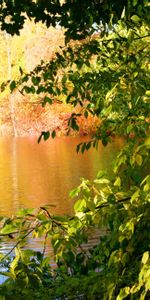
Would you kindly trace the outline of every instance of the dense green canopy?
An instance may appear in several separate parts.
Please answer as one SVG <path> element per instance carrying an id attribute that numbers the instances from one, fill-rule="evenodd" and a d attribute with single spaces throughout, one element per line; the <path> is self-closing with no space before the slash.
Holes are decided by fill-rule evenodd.
<path id="1" fill-rule="evenodd" d="M 109 24 L 110 20 L 115 24 L 121 17 L 123 10 L 125 10 L 126 19 L 127 23 L 134 14 L 141 16 L 146 20 L 148 19 L 150 9 L 145 5 L 148 5 L 148 1 L 142 0 L 119 0 L 115 1 L 111 0 L 82 0 L 84 1 L 76 0 L 68 0 L 64 1 L 58 0 L 51 1 L 43 0 L 38 0 L 34 1 L 30 0 L 24 0 L 20 1 L 16 0 L 0 0 L 0 16 L 1 28 L 11 34 L 19 34 L 19 30 L 23 27 L 26 17 L 33 18 L 35 22 L 41 21 L 48 26 L 56 26 L 60 25 L 66 29 L 66 36 L 75 39 L 82 38 L 92 33 L 94 29 L 95 25 L 105 24 Z"/>

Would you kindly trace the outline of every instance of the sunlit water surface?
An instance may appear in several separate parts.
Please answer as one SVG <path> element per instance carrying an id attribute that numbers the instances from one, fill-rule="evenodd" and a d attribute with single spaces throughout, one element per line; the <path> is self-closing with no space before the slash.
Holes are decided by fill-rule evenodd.
<path id="1" fill-rule="evenodd" d="M 76 145 L 85 140 L 80 138 L 66 137 L 62 138 L 51 139 L 46 142 L 42 141 L 39 145 L 36 138 L 7 138 L 0 138 L 0 215 L 10 215 L 22 207 L 39 207 L 46 204 L 51 204 L 56 206 L 52 209 L 52 213 L 63 214 L 71 213 L 73 201 L 68 198 L 69 191 L 80 183 L 80 178 L 94 179 L 97 173 L 101 169 L 106 169 L 109 171 L 111 167 L 112 161 L 122 144 L 122 140 L 118 140 L 106 147 L 99 145 L 98 151 L 92 149 L 83 154 L 76 154 Z"/>

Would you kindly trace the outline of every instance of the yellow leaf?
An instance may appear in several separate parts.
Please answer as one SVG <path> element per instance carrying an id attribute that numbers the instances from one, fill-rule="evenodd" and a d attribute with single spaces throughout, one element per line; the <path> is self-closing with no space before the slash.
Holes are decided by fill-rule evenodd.
<path id="1" fill-rule="evenodd" d="M 135 200 L 137 200 L 139 198 L 140 194 L 140 189 L 137 189 L 134 193 L 131 198 L 131 203 Z"/>
<path id="2" fill-rule="evenodd" d="M 114 186 L 119 186 L 120 188 L 121 182 L 120 176 L 119 178 L 118 176 L 114 183 Z"/>
<path id="3" fill-rule="evenodd" d="M 142 263 L 145 264 L 146 264 L 147 260 L 148 262 L 149 256 L 149 252 L 147 250 L 143 255 L 142 259 Z"/>
<path id="4" fill-rule="evenodd" d="M 129 295 L 130 291 L 130 288 L 128 287 L 124 287 L 126 288 L 122 288 L 120 291 L 119 295 L 117 296 L 117 300 L 121 300 L 125 298 Z"/>

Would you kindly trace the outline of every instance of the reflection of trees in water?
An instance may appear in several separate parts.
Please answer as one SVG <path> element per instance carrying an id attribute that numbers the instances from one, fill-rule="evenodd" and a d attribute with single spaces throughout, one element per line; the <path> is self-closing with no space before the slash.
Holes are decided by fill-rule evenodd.
<path id="1" fill-rule="evenodd" d="M 81 138 L 73 138 L 68 137 L 60 138 L 46 142 L 41 142 L 38 146 L 36 138 L 14 138 L 2 138 L 0 141 L 1 145 L 0 149 L 0 175 L 1 185 L 0 190 L 1 214 L 10 214 L 15 211 L 20 207 L 39 207 L 46 204 L 51 204 L 57 206 L 51 208 L 51 212 L 56 214 L 69 213 L 72 211 L 73 202 L 68 197 L 70 190 L 76 187 L 80 182 L 80 178 L 83 177 L 90 179 L 94 179 L 95 176 L 100 169 L 108 169 L 109 174 L 111 162 L 122 144 L 122 140 L 118 140 L 116 141 L 106 148 L 100 145 L 98 151 L 92 149 L 82 155 L 81 153 L 77 154 L 76 151 L 76 145 L 84 140 Z"/>
<path id="2" fill-rule="evenodd" d="M 17 146 L 17 141 L 15 137 L 14 137 L 11 139 L 12 143 L 12 155 L 11 166 L 12 182 L 12 192 L 13 200 L 12 198 L 13 204 L 13 210 L 16 211 L 19 207 L 19 193 L 18 176 L 18 163 Z"/>

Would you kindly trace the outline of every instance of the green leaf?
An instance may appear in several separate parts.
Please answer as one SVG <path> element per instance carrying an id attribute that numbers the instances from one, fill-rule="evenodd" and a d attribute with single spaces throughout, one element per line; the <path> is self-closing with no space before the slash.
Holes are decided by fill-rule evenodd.
<path id="1" fill-rule="evenodd" d="M 137 189 L 134 193 L 131 198 L 131 203 L 135 200 L 137 200 L 139 198 L 140 194 L 140 189 Z"/>
<path id="2" fill-rule="evenodd" d="M 86 143 L 82 143 L 81 151 L 82 153 L 83 154 L 86 149 Z"/>
<path id="3" fill-rule="evenodd" d="M 86 143 L 86 150 L 89 150 L 91 146 L 91 142 L 87 142 L 89 143 Z"/>
<path id="4" fill-rule="evenodd" d="M 110 194 L 107 199 L 108 203 L 114 204 L 116 202 L 116 198 L 114 194 Z"/>
<path id="5" fill-rule="evenodd" d="M 44 138 L 45 142 L 50 136 L 50 132 L 48 130 L 47 132 L 43 132 L 42 134 Z"/>
<path id="6" fill-rule="evenodd" d="M 143 161 L 142 156 L 139 154 L 137 154 L 135 158 L 136 161 L 139 166 L 141 166 Z"/>
<path id="7" fill-rule="evenodd" d="M 146 184 L 150 185 L 150 175 L 147 175 L 143 180 L 141 183 L 141 187 L 144 183 L 148 183 Z"/>
<path id="8" fill-rule="evenodd" d="M 37 143 L 38 141 L 38 145 L 39 144 L 42 138 L 43 134 L 41 132 L 41 135 L 39 137 Z"/>
<path id="9" fill-rule="evenodd" d="M 42 267 L 46 267 L 49 266 L 50 268 L 50 258 L 48 257 L 44 257 L 44 259 L 42 261 L 41 265 Z"/>
<path id="10" fill-rule="evenodd" d="M 20 255 L 23 263 L 25 263 L 27 265 L 30 261 L 31 257 L 34 257 L 35 253 L 34 251 L 30 249 L 26 249 L 26 250 L 21 251 Z"/>
<path id="11" fill-rule="evenodd" d="M 107 136 L 106 138 L 105 136 L 102 140 L 102 142 L 103 146 L 107 146 L 108 142 Z"/>
<path id="12" fill-rule="evenodd" d="M 79 131 L 79 126 L 78 126 L 75 118 L 72 118 L 71 121 L 71 126 L 73 130 Z"/>
<path id="13" fill-rule="evenodd" d="M 131 125 L 127 126 L 127 134 L 128 134 L 133 131 L 134 126 L 132 125 L 134 124 L 129 124 Z"/>
<path id="14" fill-rule="evenodd" d="M 145 93 L 146 95 L 150 97 L 150 90 L 147 90 Z"/>
<path id="15" fill-rule="evenodd" d="M 66 222 L 67 221 L 67 217 L 63 216 L 54 216 L 53 219 L 54 220 L 58 221 L 62 223 Z"/>
<path id="16" fill-rule="evenodd" d="M 148 279 L 146 281 L 145 285 L 145 289 L 146 291 L 150 291 L 150 275 L 149 273 Z"/>
<path id="17" fill-rule="evenodd" d="M 22 82 L 27 82 L 29 80 L 29 76 L 27 74 L 22 80 Z"/>
<path id="18" fill-rule="evenodd" d="M 13 91 L 16 87 L 16 82 L 15 81 L 11 81 L 10 85 L 10 89 L 12 93 Z"/>
<path id="19" fill-rule="evenodd" d="M 73 97 L 72 93 L 71 95 L 70 93 L 66 99 L 66 103 L 69 103 L 72 97 Z"/>
<path id="20" fill-rule="evenodd" d="M 143 190 L 143 191 L 148 192 L 150 188 L 150 185 L 148 183 L 144 185 Z"/>
<path id="21" fill-rule="evenodd" d="M 107 45 L 107 47 L 113 49 L 114 47 L 114 45 L 113 41 L 110 41 Z"/>
<path id="22" fill-rule="evenodd" d="M 133 0 L 133 6 L 136 6 L 138 2 L 138 0 Z"/>
<path id="23" fill-rule="evenodd" d="M 96 208 L 94 201 L 93 203 L 93 199 L 88 201 L 87 201 L 86 205 L 88 209 L 89 208 L 90 211 L 94 212 L 95 210 L 95 206 Z"/>
<path id="24" fill-rule="evenodd" d="M 33 208 L 23 208 L 19 210 L 17 214 L 18 216 L 23 217 L 27 216 L 32 214 L 34 210 Z"/>
<path id="25" fill-rule="evenodd" d="M 114 186 L 116 186 L 120 187 L 121 185 L 121 178 L 119 177 L 117 177 L 114 183 Z"/>
<path id="26" fill-rule="evenodd" d="M 72 199 L 73 198 L 79 195 L 80 191 L 80 188 L 78 187 L 74 189 L 69 193 L 69 195 Z"/>
<path id="27" fill-rule="evenodd" d="M 6 83 L 4 81 L 1 85 L 0 90 L 1 88 L 1 92 L 3 92 L 4 91 L 6 87 Z"/>
<path id="28" fill-rule="evenodd" d="M 12 224 L 7 224 L 1 229 L 0 233 L 2 234 L 6 234 L 6 235 L 16 232 L 17 230 L 16 226 L 11 223 Z"/>
<path id="29" fill-rule="evenodd" d="M 146 298 L 147 291 L 144 290 L 141 294 L 139 300 L 145 300 L 145 296 Z"/>
<path id="30" fill-rule="evenodd" d="M 102 170 L 100 170 L 97 174 L 96 178 L 99 179 L 105 176 L 106 175 L 106 171 Z"/>
<path id="31" fill-rule="evenodd" d="M 82 143 L 81 143 L 79 144 L 78 144 L 76 148 L 76 149 L 77 154 L 80 150 Z"/>
<path id="32" fill-rule="evenodd" d="M 31 87 L 25 86 L 24 89 L 24 91 L 28 94 L 32 93 Z"/>
<path id="33" fill-rule="evenodd" d="M 53 130 L 51 134 L 52 138 L 55 138 L 56 134 L 55 130 Z"/>
<path id="34" fill-rule="evenodd" d="M 52 104 L 52 99 L 51 99 L 47 96 L 45 96 L 43 101 L 42 104 L 43 108 L 47 103 Z"/>
<path id="35" fill-rule="evenodd" d="M 78 199 L 74 205 L 74 210 L 78 212 L 79 212 L 82 211 L 80 212 L 84 211 L 85 207 L 86 209 L 86 203 L 85 199 L 79 199 L 79 201 Z"/>
<path id="36" fill-rule="evenodd" d="M 137 23 L 141 20 L 140 19 L 137 15 L 133 15 L 131 18 L 132 21 L 136 23 Z"/>
<path id="37" fill-rule="evenodd" d="M 130 288 L 128 287 L 124 287 L 126 288 L 122 288 L 120 291 L 119 295 L 117 296 L 116 300 L 120 300 L 124 299 L 128 296 L 130 292 Z"/>
<path id="38" fill-rule="evenodd" d="M 84 115 L 87 120 L 88 117 L 88 112 L 89 111 L 85 110 Z"/>
<path id="39" fill-rule="evenodd" d="M 17 252 L 15 247 L 16 256 L 13 260 L 10 265 L 10 270 L 11 274 L 15 277 L 13 278 L 16 278 L 16 274 L 17 275 L 15 271 L 15 270 L 18 265 L 18 263 L 20 259 L 20 254 L 18 250 Z"/>
<path id="40" fill-rule="evenodd" d="M 149 258 L 149 252 L 147 250 L 143 255 L 142 259 L 142 263 L 145 264 L 146 264 Z"/>
<path id="41" fill-rule="evenodd" d="M 38 86 L 41 80 L 41 77 L 36 76 L 38 77 L 33 76 L 31 79 L 33 84 L 36 86 Z"/>
<path id="42" fill-rule="evenodd" d="M 106 178 L 98 178 L 100 179 L 95 179 L 94 182 L 100 184 L 108 184 L 111 182 Z"/>

